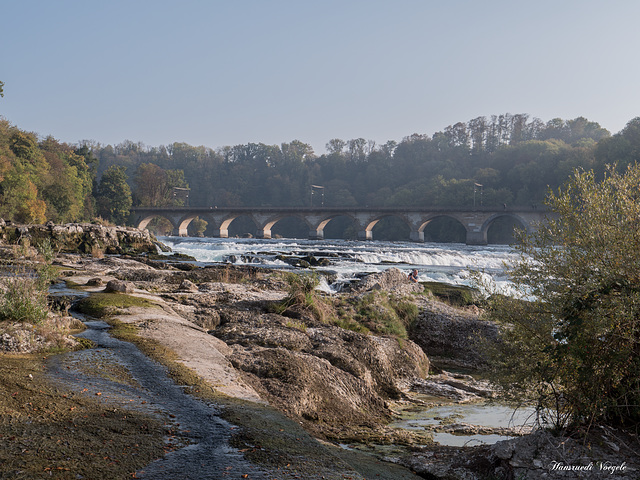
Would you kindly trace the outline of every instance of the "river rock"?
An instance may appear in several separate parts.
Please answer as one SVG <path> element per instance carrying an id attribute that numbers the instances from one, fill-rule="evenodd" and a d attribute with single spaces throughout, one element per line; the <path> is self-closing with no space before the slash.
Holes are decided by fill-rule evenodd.
<path id="1" fill-rule="evenodd" d="M 196 310 L 194 313 L 194 318 L 193 322 L 205 330 L 210 331 L 216 328 L 220 323 L 220 316 L 216 309 L 208 308 L 206 309 Z"/>
<path id="2" fill-rule="evenodd" d="M 34 335 L 33 332 L 26 328 L 24 329 L 15 329 L 10 333 L 5 332 L 0 335 L 0 351 L 12 353 L 30 353 L 44 348 L 45 344 L 45 337 L 38 335 Z"/>
<path id="3" fill-rule="evenodd" d="M 452 373 L 444 371 L 437 375 L 432 375 L 425 379 L 416 378 L 411 388 L 412 391 L 425 394 L 432 396 L 452 399 L 458 403 L 467 403 L 477 401 L 483 398 L 493 398 L 496 394 L 495 390 L 490 386 L 489 382 L 477 380 L 471 376 Z"/>
<path id="4" fill-rule="evenodd" d="M 59 334 L 46 336 L 46 335 L 38 333 L 33 324 L 17 322 L 12 324 L 3 323 L 0 327 L 0 353 L 33 353 L 47 350 L 54 347 L 61 348 L 74 349 L 78 344 L 77 340 L 73 337 L 69 335 Z M 45 322 L 50 322 L 51 331 L 55 330 L 56 322 L 49 319 Z"/>
<path id="5" fill-rule="evenodd" d="M 374 290 L 381 290 L 403 295 L 422 292 L 425 288 L 418 283 L 413 283 L 408 280 L 407 274 L 396 268 L 391 268 L 383 272 L 371 274 L 367 275 L 357 282 L 350 285 L 349 290 L 353 292 L 364 292 Z"/>
<path id="6" fill-rule="evenodd" d="M 179 287 L 179 291 L 195 293 L 199 291 L 198 286 L 194 283 L 188 279 L 184 279 L 181 283 Z"/>
<path id="7" fill-rule="evenodd" d="M 482 351 L 482 343 L 486 341 L 493 342 L 497 341 L 499 332 L 497 324 L 480 319 L 479 315 L 477 310 L 455 308 L 437 301 L 431 301 L 424 304 L 417 319 L 412 326 L 409 335 L 412 340 L 422 347 L 431 360 L 437 365 L 443 367 L 456 367 L 476 369 L 484 367 L 487 360 Z"/>
<path id="8" fill-rule="evenodd" d="M 557 436 L 548 431 L 542 429 L 515 439 L 498 442 L 490 448 L 496 474 L 508 472 L 514 478 L 521 478 L 527 480 L 547 479 L 556 477 L 573 479 L 592 478 L 640 479 L 639 458 L 637 451 L 637 436 L 629 441 L 622 432 L 614 432 L 612 428 L 595 426 L 585 439 Z M 612 444 L 611 438 L 617 439 L 620 445 Z"/>
<path id="9" fill-rule="evenodd" d="M 105 293 L 122 293 L 127 294 L 135 292 L 135 286 L 132 282 L 127 282 L 115 279 L 116 280 L 110 280 L 107 284 L 104 290 Z"/>
<path id="10" fill-rule="evenodd" d="M 337 436 L 343 425 L 375 424 L 391 415 L 385 400 L 401 398 L 417 377 L 424 378 L 428 373 L 429 361 L 422 350 L 413 342 L 406 340 L 401 343 L 395 338 L 362 334 L 317 322 L 308 324 L 275 314 L 262 314 L 254 312 L 222 311 L 220 327 L 210 332 L 232 347 L 233 352 L 228 358 L 236 368 L 244 373 L 249 384 L 264 398 L 293 417 L 311 423 L 307 426 L 314 431 L 313 424 L 322 423 L 333 427 Z"/>
<path id="11" fill-rule="evenodd" d="M 398 461 L 425 478 L 437 480 L 481 480 L 488 479 L 505 480 L 520 479 L 525 480 L 576 479 L 605 479 L 628 480 L 640 478 L 640 462 L 638 438 L 634 433 L 601 426 L 592 426 L 589 432 L 574 433 L 572 437 L 556 435 L 547 430 L 539 429 L 525 435 L 520 432 L 502 432 L 508 434 L 523 435 L 510 440 L 500 441 L 494 444 L 474 447 L 450 447 L 424 448 Z M 474 432 L 474 427 L 459 424 L 450 426 L 449 432 Z"/>

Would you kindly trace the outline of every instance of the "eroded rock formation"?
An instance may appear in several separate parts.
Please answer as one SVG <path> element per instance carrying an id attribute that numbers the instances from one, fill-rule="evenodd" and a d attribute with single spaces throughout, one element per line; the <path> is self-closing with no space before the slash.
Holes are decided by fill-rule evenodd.
<path id="1" fill-rule="evenodd" d="M 0 240 L 9 243 L 17 243 L 24 239 L 35 245 L 48 238 L 56 249 L 62 252 L 77 252 L 98 255 L 105 253 L 109 254 L 157 252 L 157 243 L 147 230 L 117 226 L 113 227 L 87 223 L 74 223 L 59 225 L 49 222 L 45 225 L 17 225 L 0 219 Z"/>

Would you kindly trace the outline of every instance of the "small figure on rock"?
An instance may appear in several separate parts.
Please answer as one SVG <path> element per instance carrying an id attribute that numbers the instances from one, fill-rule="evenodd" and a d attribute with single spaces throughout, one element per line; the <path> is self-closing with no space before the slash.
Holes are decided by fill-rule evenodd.
<path id="1" fill-rule="evenodd" d="M 413 269 L 408 275 L 408 280 L 414 283 L 418 283 L 418 273 L 417 269 Z"/>

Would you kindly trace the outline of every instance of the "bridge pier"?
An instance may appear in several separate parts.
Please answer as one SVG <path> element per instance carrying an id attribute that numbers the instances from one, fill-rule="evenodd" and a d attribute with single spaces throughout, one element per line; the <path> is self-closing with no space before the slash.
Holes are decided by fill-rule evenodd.
<path id="1" fill-rule="evenodd" d="M 256 237 L 260 239 L 270 239 L 272 238 L 270 229 L 265 228 L 263 229 L 258 229 L 256 233 Z"/>
<path id="2" fill-rule="evenodd" d="M 471 230 L 468 229 L 466 233 L 466 245 L 488 245 L 487 234 L 487 230 L 481 230 L 477 229 Z"/>
<path id="3" fill-rule="evenodd" d="M 174 227 L 171 234 L 173 236 L 185 237 L 189 235 L 188 234 L 187 230 L 179 227 Z"/>
<path id="4" fill-rule="evenodd" d="M 319 229 L 315 230 L 310 230 L 309 232 L 308 239 L 311 240 L 324 240 L 324 233 L 323 229 Z"/>
<path id="5" fill-rule="evenodd" d="M 358 231 L 358 240 L 363 241 L 373 240 L 372 230 L 361 230 L 363 231 Z"/>
<path id="6" fill-rule="evenodd" d="M 228 229 L 224 228 L 220 228 L 218 229 L 214 229 L 213 234 L 214 238 L 228 238 Z"/>
<path id="7" fill-rule="evenodd" d="M 424 243 L 424 232 L 422 231 L 411 231 L 410 234 L 410 241 L 415 242 Z"/>

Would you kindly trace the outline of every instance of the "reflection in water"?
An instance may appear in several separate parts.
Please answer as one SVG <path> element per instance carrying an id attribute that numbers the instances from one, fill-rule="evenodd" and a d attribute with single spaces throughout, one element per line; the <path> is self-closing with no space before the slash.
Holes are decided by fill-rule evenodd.
<path id="1" fill-rule="evenodd" d="M 484 404 L 448 405 L 433 407 L 426 409 L 413 409 L 403 412 L 400 419 L 390 424 L 391 427 L 412 430 L 424 429 L 433 432 L 433 439 L 442 445 L 457 446 L 487 444 L 492 444 L 498 441 L 510 439 L 517 435 L 528 433 L 535 422 L 535 412 L 533 408 L 527 407 L 516 408 L 511 406 L 493 403 L 482 403 Z M 448 431 L 438 431 L 444 429 Z"/>

